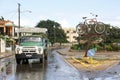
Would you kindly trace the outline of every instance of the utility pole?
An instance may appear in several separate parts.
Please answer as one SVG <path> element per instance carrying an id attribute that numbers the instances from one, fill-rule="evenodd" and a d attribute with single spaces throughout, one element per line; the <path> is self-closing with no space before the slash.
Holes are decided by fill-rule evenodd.
<path id="1" fill-rule="evenodd" d="M 20 6 L 21 6 L 19 2 L 18 5 L 18 39 L 20 36 L 20 31 L 19 33 L 20 27 Z"/>
<path id="2" fill-rule="evenodd" d="M 55 25 L 53 26 L 54 30 L 54 46 L 55 44 L 56 40 L 56 36 L 55 33 L 56 35 L 55 29 Z"/>

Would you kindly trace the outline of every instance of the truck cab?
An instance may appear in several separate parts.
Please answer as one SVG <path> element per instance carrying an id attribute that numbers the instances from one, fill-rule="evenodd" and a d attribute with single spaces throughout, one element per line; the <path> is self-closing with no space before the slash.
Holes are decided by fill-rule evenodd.
<path id="1" fill-rule="evenodd" d="M 21 63 L 19 62 L 23 59 L 34 59 L 39 58 L 42 63 L 42 61 L 43 59 L 41 58 L 47 58 L 47 42 L 45 38 L 41 38 L 40 36 L 36 36 L 32 35 L 30 36 L 22 36 L 20 39 L 19 45 L 17 45 L 15 50 L 16 54 L 16 59 L 17 63 Z"/>
<path id="2" fill-rule="evenodd" d="M 19 40 L 19 44 L 17 46 L 16 44 L 15 53 L 16 61 L 19 65 L 20 64 L 22 60 L 35 59 L 39 59 L 41 63 L 42 62 L 43 62 L 44 59 L 47 59 L 47 38 L 44 37 L 40 35 L 26 35 L 19 37 L 18 42 Z"/>

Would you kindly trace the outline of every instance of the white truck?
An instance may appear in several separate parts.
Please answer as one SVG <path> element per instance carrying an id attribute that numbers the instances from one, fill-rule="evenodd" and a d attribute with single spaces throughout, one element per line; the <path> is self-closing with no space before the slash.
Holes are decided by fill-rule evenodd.
<path id="1" fill-rule="evenodd" d="M 28 59 L 35 59 L 37 58 L 41 61 L 39 62 L 43 62 L 44 59 L 47 59 L 47 39 L 44 37 L 40 35 L 34 35 L 30 33 L 46 33 L 47 29 L 45 28 L 20 28 L 19 31 L 21 33 L 23 33 L 21 37 L 19 37 L 19 43 L 20 44 L 16 45 L 15 51 L 15 55 L 17 64 L 20 64 L 22 60 L 27 60 L 28 62 Z"/>

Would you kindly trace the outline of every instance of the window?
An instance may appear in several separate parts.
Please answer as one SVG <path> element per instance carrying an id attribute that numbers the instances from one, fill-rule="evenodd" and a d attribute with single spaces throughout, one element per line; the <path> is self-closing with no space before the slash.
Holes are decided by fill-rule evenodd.
<path id="1" fill-rule="evenodd" d="M 66 37 L 69 38 L 69 36 Z"/>
<path id="2" fill-rule="evenodd" d="M 69 31 L 66 32 L 69 33 Z"/>
<path id="3" fill-rule="evenodd" d="M 73 31 L 73 33 L 76 33 L 76 31 Z"/>
<path id="4" fill-rule="evenodd" d="M 76 39 L 76 36 L 74 36 L 72 37 Z"/>

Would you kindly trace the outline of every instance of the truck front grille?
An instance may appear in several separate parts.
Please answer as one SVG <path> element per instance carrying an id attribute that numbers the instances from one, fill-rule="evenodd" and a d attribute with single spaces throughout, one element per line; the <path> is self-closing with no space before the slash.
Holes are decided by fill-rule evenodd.
<path id="1" fill-rule="evenodd" d="M 30 49 L 26 48 L 24 49 L 22 49 L 22 53 L 36 53 L 36 49 L 32 49 L 28 48 Z"/>

